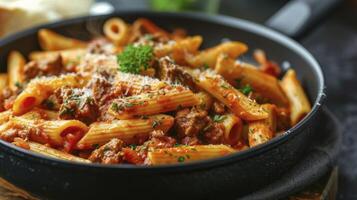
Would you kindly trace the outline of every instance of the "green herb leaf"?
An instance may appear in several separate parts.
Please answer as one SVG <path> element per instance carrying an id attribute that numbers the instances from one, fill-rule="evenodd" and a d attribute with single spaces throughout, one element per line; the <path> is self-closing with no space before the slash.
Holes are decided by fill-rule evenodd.
<path id="1" fill-rule="evenodd" d="M 247 85 L 240 89 L 240 90 L 244 95 L 248 95 L 249 93 L 253 91 L 251 87 L 249 86 L 251 85 Z"/>
<path id="2" fill-rule="evenodd" d="M 152 123 L 152 127 L 155 128 L 161 124 L 161 122 L 156 120 L 155 119 Z"/>
<path id="3" fill-rule="evenodd" d="M 138 46 L 128 45 L 124 50 L 122 53 L 117 56 L 117 60 L 119 65 L 119 70 L 123 72 L 137 74 L 139 74 L 142 69 L 146 70 L 149 66 L 149 64 L 153 57 L 153 49 L 151 46 L 147 45 L 142 45 Z"/>
<path id="4" fill-rule="evenodd" d="M 219 123 L 226 119 L 226 116 L 222 115 L 216 115 L 213 117 L 213 121 Z"/>
<path id="5" fill-rule="evenodd" d="M 176 161 L 180 162 L 184 162 L 185 161 L 185 157 L 181 156 L 177 158 L 179 159 Z"/>

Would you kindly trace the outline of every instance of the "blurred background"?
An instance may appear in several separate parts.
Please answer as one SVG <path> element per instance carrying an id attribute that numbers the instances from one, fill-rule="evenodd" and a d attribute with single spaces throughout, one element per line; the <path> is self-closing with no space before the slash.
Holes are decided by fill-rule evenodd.
<path id="1" fill-rule="evenodd" d="M 341 0 L 324 19 L 318 22 L 298 41 L 309 50 L 320 63 L 325 74 L 328 90 L 328 107 L 335 113 L 342 123 L 344 137 L 341 152 L 338 163 L 339 167 L 339 186 L 338 199 L 357 199 L 356 189 L 357 185 L 357 79 L 357 0 Z M 222 14 L 249 20 L 264 25 L 269 18 L 290 0 L 170 0 L 87 0 L 0 0 L 0 38 L 32 26 L 71 17 L 90 14 L 103 14 L 119 10 L 146 9 L 160 11 L 170 11 L 174 12 L 187 11 L 204 12 L 211 15 Z"/>

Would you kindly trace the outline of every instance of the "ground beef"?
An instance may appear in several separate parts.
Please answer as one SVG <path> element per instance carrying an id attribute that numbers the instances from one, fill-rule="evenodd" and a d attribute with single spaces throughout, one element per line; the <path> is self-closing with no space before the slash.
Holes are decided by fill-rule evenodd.
<path id="1" fill-rule="evenodd" d="M 162 80 L 165 80 L 170 81 L 174 83 L 179 83 L 188 87 L 193 91 L 197 91 L 196 85 L 193 78 L 192 77 L 189 73 L 185 72 L 183 68 L 173 63 L 173 61 L 168 57 L 162 57 L 164 58 L 160 58 L 158 68 L 158 78 Z"/>
<path id="2" fill-rule="evenodd" d="M 63 71 L 62 58 L 60 55 L 57 56 L 51 59 L 45 60 L 32 61 L 25 65 L 24 69 L 25 79 L 26 80 L 30 80 L 38 76 L 43 76 L 58 75 Z"/>
<path id="3" fill-rule="evenodd" d="M 193 145 L 197 145 L 201 144 L 201 142 L 196 136 L 190 137 L 191 136 L 187 136 L 185 137 L 181 140 L 181 144 L 186 145 L 192 146 Z"/>
<path id="4" fill-rule="evenodd" d="M 183 138 L 187 136 L 196 136 L 201 132 L 203 131 L 205 127 L 209 125 L 212 121 L 208 115 L 206 111 L 197 109 L 196 108 L 192 108 L 190 109 L 186 108 L 182 110 L 181 110 L 176 113 L 175 120 L 175 129 L 177 134 L 179 138 Z"/>
<path id="5" fill-rule="evenodd" d="M 213 104 L 212 109 L 215 114 L 220 114 L 220 115 L 224 114 L 226 110 L 225 111 L 225 107 L 223 103 L 215 101 Z"/>
<path id="6" fill-rule="evenodd" d="M 221 123 L 211 123 L 211 124 L 208 129 L 208 130 L 204 132 L 202 136 L 204 141 L 209 144 L 220 144 L 224 143 L 224 134 L 225 128 L 223 124 Z"/>
<path id="7" fill-rule="evenodd" d="M 99 115 L 99 110 L 96 102 L 93 97 L 93 93 L 88 89 L 76 89 L 66 88 L 62 88 L 56 92 L 57 97 L 62 103 L 59 110 L 59 119 L 76 119 L 81 121 L 87 124 L 89 124 L 96 121 Z"/>
<path id="8" fill-rule="evenodd" d="M 161 148 L 168 148 L 173 147 L 176 143 L 176 139 L 173 138 L 169 136 L 165 135 L 165 134 L 163 131 L 159 130 L 155 130 L 150 133 L 151 134 L 149 142 L 148 147 Z"/>
<path id="9" fill-rule="evenodd" d="M 106 164 L 117 164 L 122 162 L 122 156 L 121 151 L 124 143 L 120 140 L 115 138 L 111 140 L 110 141 L 99 148 L 93 151 L 89 158 L 87 158 L 93 162 L 94 162 Z"/>

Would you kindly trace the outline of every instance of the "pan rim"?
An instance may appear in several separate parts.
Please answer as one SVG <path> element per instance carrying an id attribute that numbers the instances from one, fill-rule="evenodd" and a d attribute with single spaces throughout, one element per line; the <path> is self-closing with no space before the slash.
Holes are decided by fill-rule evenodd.
<path id="1" fill-rule="evenodd" d="M 114 16 L 129 15 L 144 15 L 162 17 L 168 16 L 172 17 L 193 19 L 202 21 L 204 23 L 215 23 L 224 26 L 228 26 L 244 30 L 260 36 L 267 40 L 271 40 L 288 48 L 308 62 L 318 78 L 318 84 L 319 86 L 317 95 L 311 111 L 297 124 L 282 134 L 263 144 L 238 152 L 232 154 L 217 158 L 187 163 L 183 163 L 155 166 L 139 166 L 126 164 L 112 165 L 106 165 L 94 163 L 83 163 L 56 159 L 20 148 L 7 142 L 0 140 L 0 146 L 9 152 L 19 157 L 44 164 L 73 168 L 113 170 L 119 170 L 155 172 L 186 170 L 194 170 L 221 166 L 225 165 L 259 155 L 264 152 L 282 143 L 295 136 L 304 129 L 314 116 L 320 111 L 326 97 L 323 73 L 320 66 L 313 56 L 302 46 L 295 41 L 282 34 L 261 25 L 242 19 L 219 15 L 209 15 L 201 13 L 188 12 L 176 13 L 148 11 L 136 10 L 128 10 L 124 11 L 117 11 L 110 14 L 91 16 L 86 16 L 69 19 L 43 25 L 28 29 L 0 40 L 0 47 L 17 40 L 30 34 L 34 33 L 41 28 L 52 28 L 71 24 L 75 24 L 89 19 L 106 18 Z"/>

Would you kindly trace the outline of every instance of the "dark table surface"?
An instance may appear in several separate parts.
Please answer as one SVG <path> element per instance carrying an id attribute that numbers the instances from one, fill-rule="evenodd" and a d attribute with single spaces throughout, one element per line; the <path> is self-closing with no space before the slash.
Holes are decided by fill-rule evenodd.
<path id="1" fill-rule="evenodd" d="M 357 0 L 346 0 L 336 8 L 322 21 L 299 42 L 309 50 L 322 66 L 325 75 L 328 91 L 328 96 L 327 105 L 340 120 L 343 128 L 343 142 L 340 155 L 338 159 L 339 173 L 339 184 L 338 199 L 357 199 Z M 253 0 L 221 0 L 220 13 L 246 19 L 260 23 L 264 23 L 274 12 L 287 2 L 287 0 L 273 0 L 269 1 Z M 141 1 L 137 0 L 110 0 L 117 8 L 124 9 L 123 5 L 128 5 L 132 8 L 138 7 L 142 8 L 146 6 Z"/>

